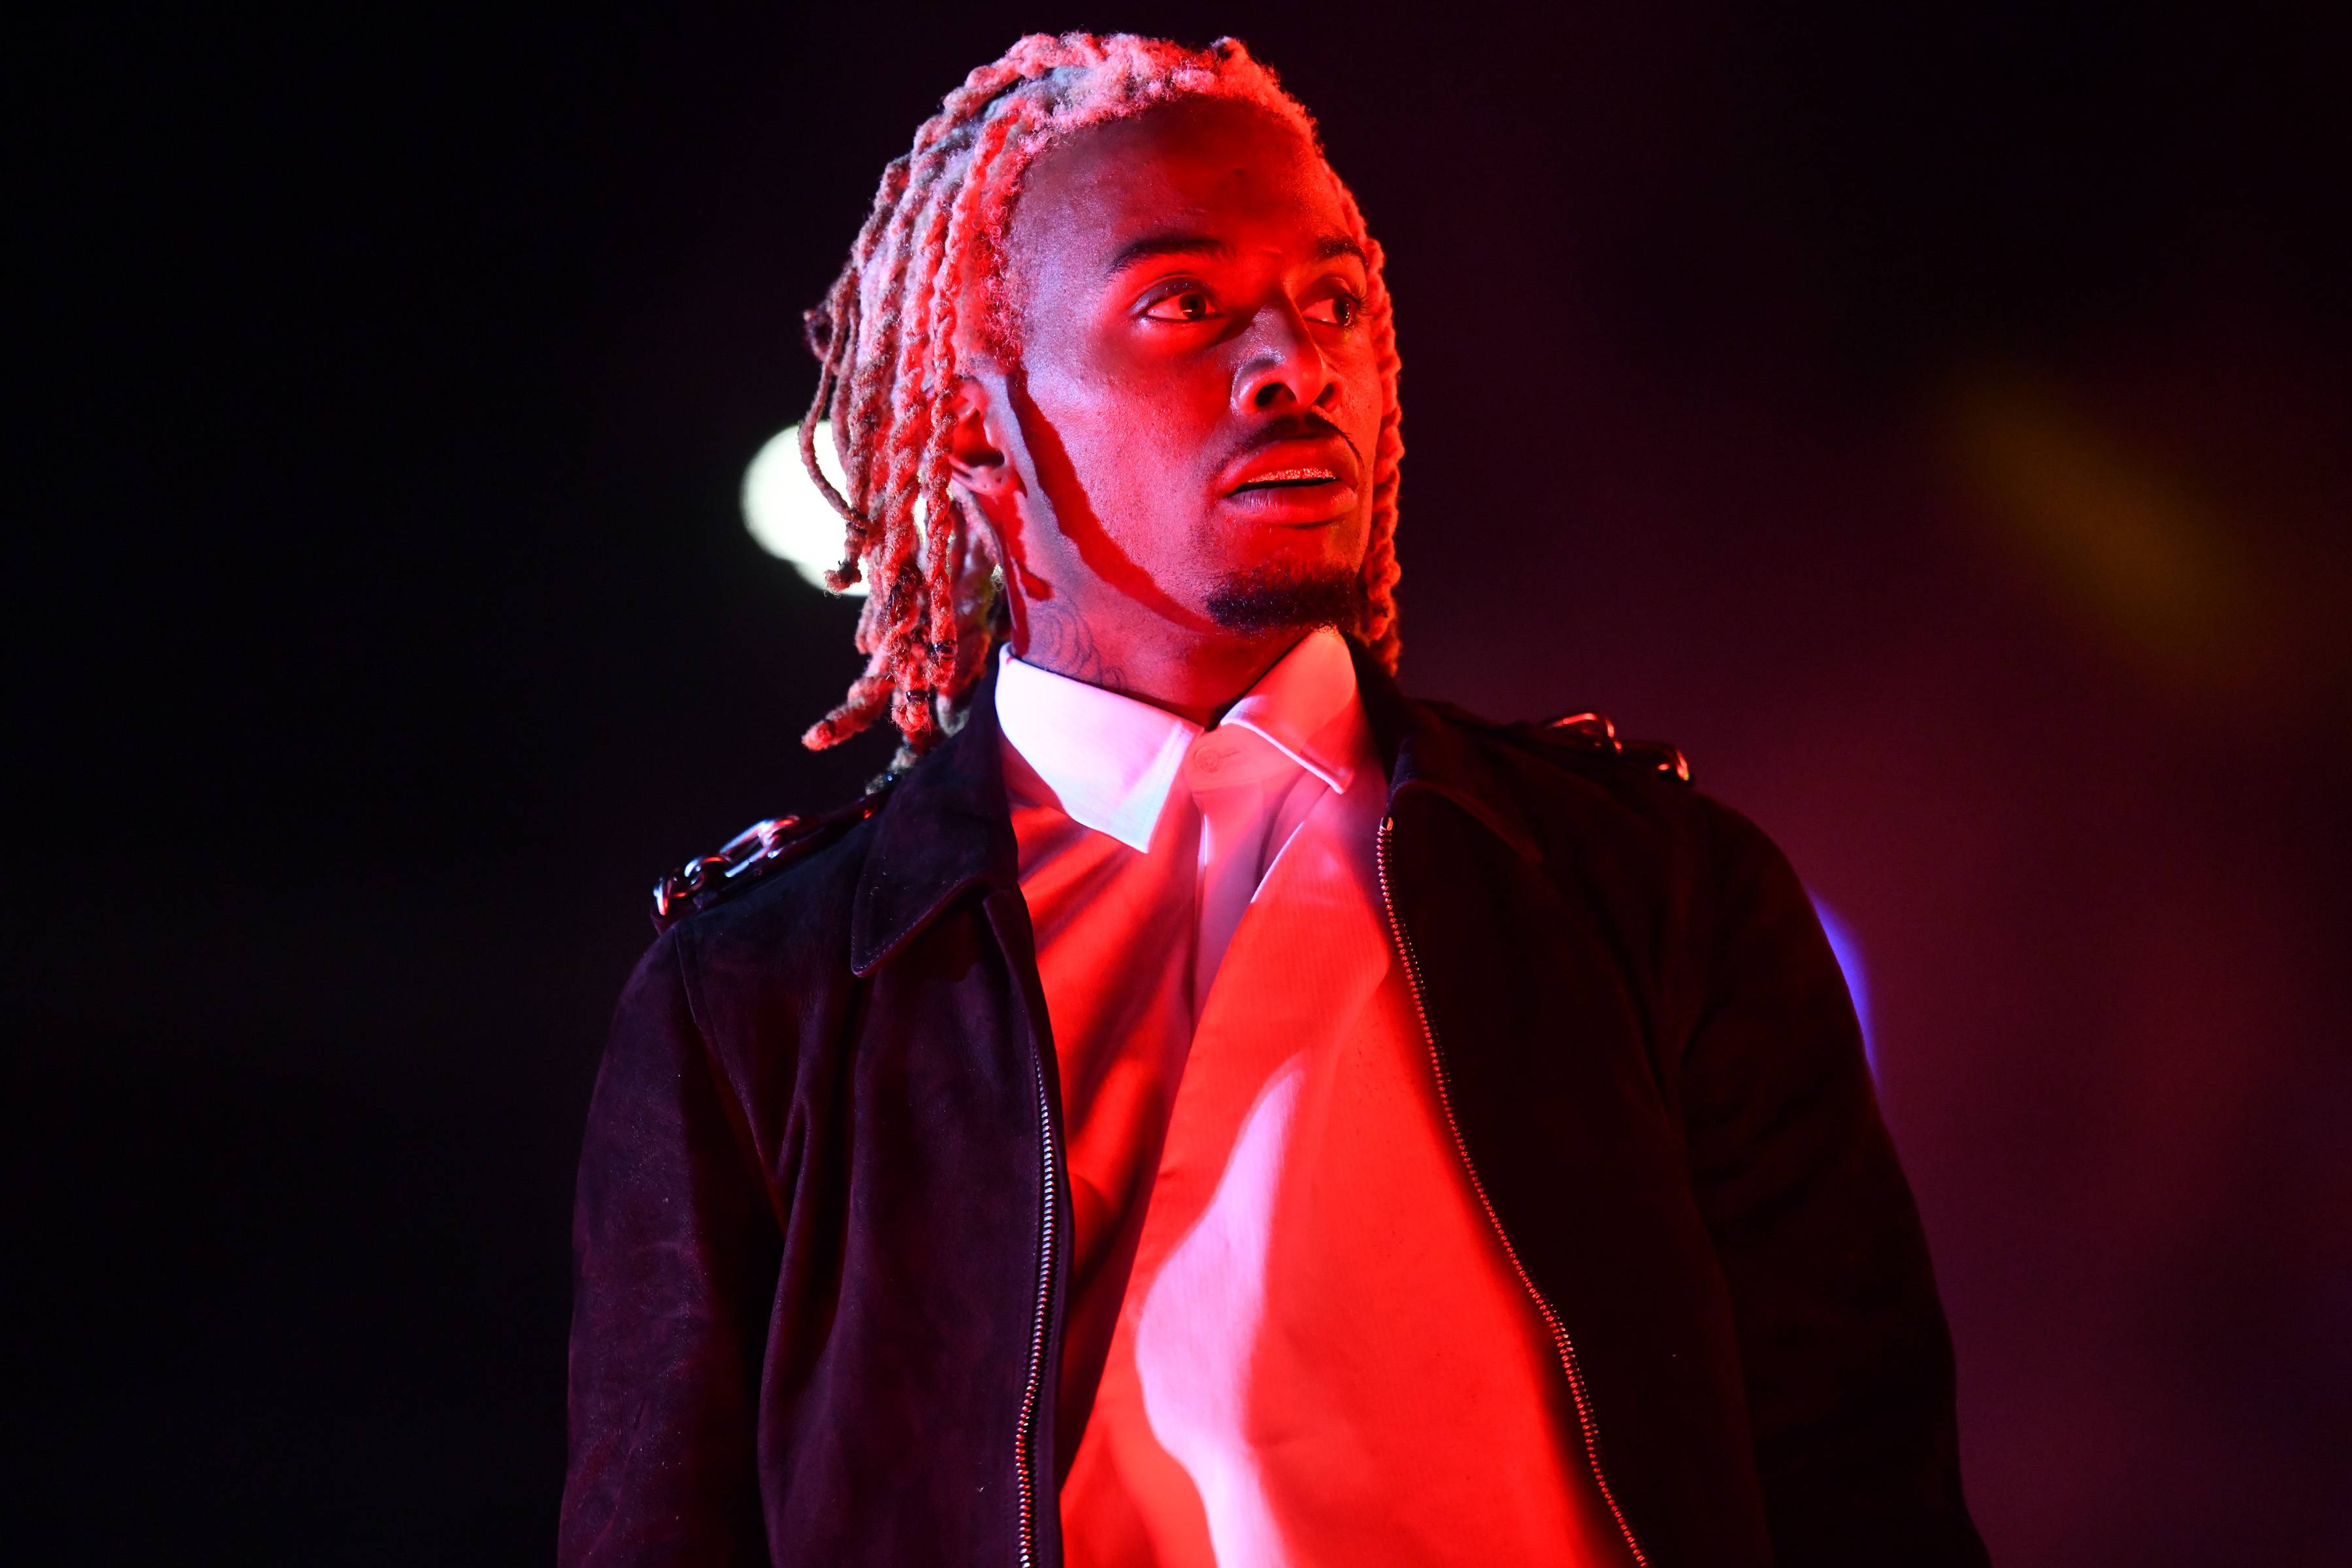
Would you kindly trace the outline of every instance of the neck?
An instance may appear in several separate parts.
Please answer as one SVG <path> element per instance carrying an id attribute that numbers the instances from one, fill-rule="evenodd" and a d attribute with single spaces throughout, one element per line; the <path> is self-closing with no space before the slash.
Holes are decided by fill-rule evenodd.
<path id="1" fill-rule="evenodd" d="M 1013 653 L 1027 664 L 1149 703 L 1206 727 L 1212 725 L 1311 629 L 1293 626 L 1257 634 L 1192 638 L 1163 636 L 1124 638 L 1106 635 L 1072 612 L 1040 615 L 1036 605 L 1014 626 Z"/>

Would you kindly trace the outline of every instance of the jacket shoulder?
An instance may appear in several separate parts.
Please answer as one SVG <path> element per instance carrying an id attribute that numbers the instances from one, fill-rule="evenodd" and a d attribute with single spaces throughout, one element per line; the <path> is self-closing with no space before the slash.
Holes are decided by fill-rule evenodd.
<path id="1" fill-rule="evenodd" d="M 1694 783 L 1693 770 L 1682 749 L 1667 742 L 1623 737 L 1609 716 L 1593 710 L 1580 710 L 1546 721 L 1503 721 L 1484 718 L 1448 703 L 1428 704 L 1450 721 L 1473 731 L 1488 743 L 1522 753 L 1533 760 L 1564 764 L 1580 772 L 1662 777 L 1686 787 Z"/>
<path id="2" fill-rule="evenodd" d="M 1786 866 L 1786 856 L 1744 813 L 1695 786 L 1693 768 L 1680 748 L 1667 742 L 1624 738 L 1607 716 L 1588 710 L 1541 721 L 1488 720 L 1447 704 L 1432 703 L 1447 720 L 1471 731 L 1491 758 L 1507 759 L 1504 773 L 1517 781 L 1517 794 L 1534 819 L 1548 823 L 1578 822 L 1592 826 L 1587 808 L 1598 805 L 1619 833 L 1633 828 L 1632 841 L 1654 843 L 1673 860 L 1694 856 L 1715 875 L 1738 878 L 1761 867 Z"/>
<path id="3" fill-rule="evenodd" d="M 879 810 L 896 780 L 895 774 L 861 797 L 829 811 L 765 819 L 750 826 L 712 853 L 688 858 L 677 869 L 663 874 L 653 885 L 651 917 L 656 933 L 665 932 L 687 917 L 733 900 L 776 871 L 833 844 Z"/>
<path id="4" fill-rule="evenodd" d="M 1592 856 L 1621 861 L 1643 880 L 1679 879 L 1709 853 L 1716 832 L 1716 803 L 1692 784 L 1693 770 L 1680 748 L 1664 742 L 1627 740 L 1606 716 L 1587 710 L 1544 721 L 1497 721 L 1446 704 L 1429 704 L 1485 763 L 1496 787 L 1511 799 L 1545 858 Z"/>

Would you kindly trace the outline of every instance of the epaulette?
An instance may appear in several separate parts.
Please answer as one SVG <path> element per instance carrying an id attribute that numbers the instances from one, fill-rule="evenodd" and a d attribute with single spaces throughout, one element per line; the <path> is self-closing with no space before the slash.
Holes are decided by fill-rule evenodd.
<path id="1" fill-rule="evenodd" d="M 761 820 L 736 836 L 714 854 L 688 859 L 677 870 L 663 875 L 652 889 L 652 921 L 657 934 L 694 912 L 729 900 L 772 870 L 831 840 L 839 832 L 873 816 L 881 807 L 892 779 L 851 804 L 828 813 Z"/>
<path id="2" fill-rule="evenodd" d="M 1565 742 L 1579 749 L 1617 756 L 1636 766 L 1653 770 L 1688 785 L 1694 778 L 1688 762 L 1680 749 L 1667 742 L 1621 738 L 1612 720 L 1597 712 L 1584 711 L 1566 715 L 1541 725 L 1527 725 L 1520 728 L 1553 742 Z"/>

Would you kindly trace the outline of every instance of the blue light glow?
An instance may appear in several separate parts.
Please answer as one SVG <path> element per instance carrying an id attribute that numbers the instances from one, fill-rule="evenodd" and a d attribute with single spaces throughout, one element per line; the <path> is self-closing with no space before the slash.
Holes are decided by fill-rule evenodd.
<path id="1" fill-rule="evenodd" d="M 1844 978 L 1862 1032 L 1866 1058 L 1874 1075 L 1876 1063 L 1866 978 L 1859 943 L 1851 928 L 1816 896 L 1812 898 L 1813 906 Z"/>

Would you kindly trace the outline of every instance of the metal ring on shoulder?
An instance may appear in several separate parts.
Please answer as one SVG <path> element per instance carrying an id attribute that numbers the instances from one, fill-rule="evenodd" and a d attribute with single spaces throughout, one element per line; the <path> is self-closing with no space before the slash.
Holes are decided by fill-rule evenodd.
<path id="1" fill-rule="evenodd" d="M 1581 711 L 1553 720 L 1548 728 L 1633 762 L 1643 763 L 1686 785 L 1693 782 L 1692 771 L 1684 752 L 1668 742 L 1622 739 L 1613 722 L 1606 715 L 1594 711 Z"/>
<path id="2" fill-rule="evenodd" d="M 877 792 L 844 809 L 814 816 L 793 815 L 757 822 L 728 841 L 717 853 L 689 859 L 657 880 L 652 889 L 652 919 L 658 931 L 693 910 L 720 900 L 736 888 L 755 879 L 774 864 L 800 848 L 813 846 L 828 828 L 842 827 L 871 816 L 882 805 L 883 792 Z"/>

